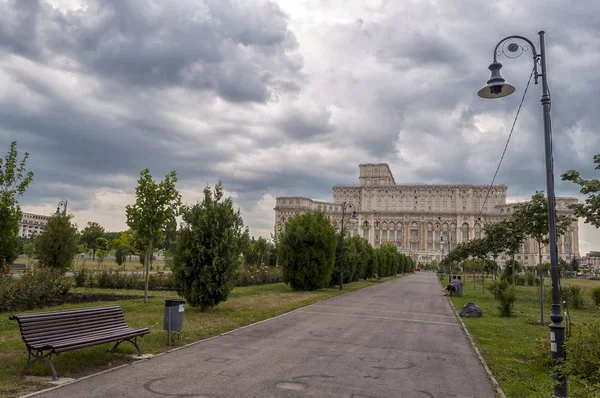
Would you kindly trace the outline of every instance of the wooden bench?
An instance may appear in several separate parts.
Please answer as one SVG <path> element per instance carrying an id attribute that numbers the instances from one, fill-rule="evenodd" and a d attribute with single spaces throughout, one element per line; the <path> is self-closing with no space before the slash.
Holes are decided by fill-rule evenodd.
<path id="1" fill-rule="evenodd" d="M 18 263 L 16 264 L 8 264 L 10 271 L 25 271 L 27 267 L 26 264 Z"/>
<path id="2" fill-rule="evenodd" d="M 127 341 L 133 344 L 141 356 L 141 350 L 136 340 L 138 336 L 143 336 L 149 333 L 148 328 L 130 328 L 125 322 L 123 311 L 120 306 L 103 306 L 99 307 L 17 315 L 13 315 L 8 319 L 18 321 L 22 338 L 26 345 L 29 355 L 27 363 L 21 373 L 22 376 L 32 363 L 39 361 L 46 363 L 51 369 L 53 380 L 57 380 L 57 375 L 50 356 L 77 349 L 112 342 L 116 343 L 111 351 L 114 352 L 120 343 Z"/>

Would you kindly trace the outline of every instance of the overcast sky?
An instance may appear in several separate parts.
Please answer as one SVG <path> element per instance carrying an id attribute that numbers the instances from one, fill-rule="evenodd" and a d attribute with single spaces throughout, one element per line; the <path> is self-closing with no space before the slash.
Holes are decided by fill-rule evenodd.
<path id="1" fill-rule="evenodd" d="M 0 0 L 0 152 L 4 157 L 10 142 L 17 139 L 19 151 L 28 151 L 35 180 L 21 202 L 24 211 L 50 214 L 60 200 L 67 200 L 79 226 L 97 220 L 109 230 L 125 230 L 124 206 L 132 202 L 139 171 L 147 166 L 158 180 L 175 168 L 185 202 L 199 201 L 203 187 L 221 179 L 239 207 L 253 235 L 268 237 L 273 228 L 275 196 L 300 195 L 331 201 L 333 184 L 358 184 L 358 163 L 388 162 L 398 183 L 490 183 L 532 67 L 531 52 L 512 60 L 501 55 L 504 77 L 518 88 L 513 96 L 493 101 L 479 99 L 475 93 L 487 81 L 494 46 L 504 35 L 521 34 L 537 41 L 537 30 L 546 29 L 552 107 L 557 195 L 579 197 L 577 186 L 560 181 L 560 173 L 575 168 L 589 178 L 597 176 L 591 159 L 600 151 L 600 101 L 597 91 L 600 86 L 600 1 L 473 0 L 282 0 L 273 2 L 248 0 L 51 0 Z M 540 87 L 531 86 L 496 183 L 508 184 L 510 200 L 522 200 L 545 187 Z M 600 248 L 599 232 L 580 222 L 580 252 Z"/>

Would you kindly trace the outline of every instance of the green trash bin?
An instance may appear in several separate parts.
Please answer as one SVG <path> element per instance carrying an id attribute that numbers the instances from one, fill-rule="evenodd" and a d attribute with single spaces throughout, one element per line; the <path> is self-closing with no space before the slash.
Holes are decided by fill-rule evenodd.
<path id="1" fill-rule="evenodd" d="M 172 299 L 166 299 L 165 302 L 164 318 L 163 325 L 163 329 L 168 331 L 168 345 L 171 345 L 171 338 L 173 333 L 176 333 L 179 341 L 180 331 L 182 330 L 183 320 L 183 315 L 184 313 L 186 300 L 179 298 Z"/>

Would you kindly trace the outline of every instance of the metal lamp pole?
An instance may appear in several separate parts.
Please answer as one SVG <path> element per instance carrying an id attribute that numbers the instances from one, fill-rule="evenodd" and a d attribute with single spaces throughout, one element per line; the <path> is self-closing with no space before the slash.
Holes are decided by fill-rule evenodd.
<path id="1" fill-rule="evenodd" d="M 342 205 L 342 209 L 341 232 L 341 246 L 340 263 L 339 276 L 339 280 L 340 292 L 343 288 L 343 271 L 344 249 L 344 239 L 345 235 L 344 226 L 344 222 L 346 210 L 348 208 L 355 207 L 351 203 L 343 202 Z M 352 225 L 358 222 L 358 219 L 355 211 L 354 210 L 349 220 Z"/>
<path id="2" fill-rule="evenodd" d="M 500 73 L 502 64 L 497 61 L 497 56 L 503 54 L 509 58 L 516 58 L 526 51 L 531 50 L 534 63 L 534 80 L 537 85 L 540 76 L 542 83 L 542 92 L 541 101 L 543 112 L 547 193 L 548 201 L 548 217 L 552 291 L 552 310 L 550 326 L 552 362 L 554 367 L 561 360 L 567 358 L 564 346 L 565 338 L 565 327 L 562 323 L 563 317 L 561 313 L 559 285 L 559 277 L 556 228 L 555 195 L 552 144 L 552 134 L 550 110 L 551 106 L 551 99 L 548 84 L 548 75 L 546 63 L 546 56 L 544 31 L 540 31 L 538 35 L 540 52 L 536 53 L 536 47 L 531 40 L 523 36 L 513 35 L 500 40 L 494 49 L 493 62 L 489 67 L 491 76 L 486 85 L 477 93 L 480 97 L 488 99 L 501 98 L 511 94 L 516 90 L 513 86 L 505 82 Z M 555 370 L 552 375 L 556 383 L 554 387 L 554 397 L 567 397 L 567 381 L 565 377 Z M 527 44 L 519 44 L 513 40 L 525 42 Z"/>

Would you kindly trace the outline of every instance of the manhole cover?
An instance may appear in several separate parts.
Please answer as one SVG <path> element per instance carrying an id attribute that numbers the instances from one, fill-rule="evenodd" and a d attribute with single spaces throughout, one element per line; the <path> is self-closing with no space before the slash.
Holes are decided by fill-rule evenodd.
<path id="1" fill-rule="evenodd" d="M 276 387 L 280 389 L 289 390 L 302 390 L 306 389 L 306 385 L 302 383 L 288 382 L 279 382 L 281 383 L 277 383 Z"/>

